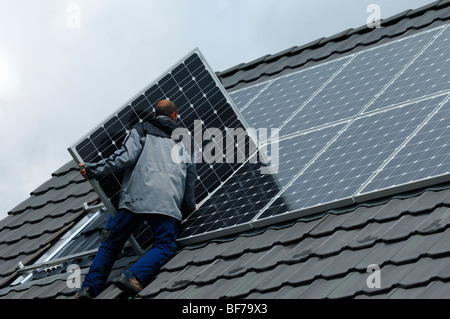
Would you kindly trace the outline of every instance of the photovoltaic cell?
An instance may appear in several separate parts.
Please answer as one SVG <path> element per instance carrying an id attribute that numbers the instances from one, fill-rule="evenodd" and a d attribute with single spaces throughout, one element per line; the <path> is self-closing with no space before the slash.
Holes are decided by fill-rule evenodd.
<path id="1" fill-rule="evenodd" d="M 108 118 L 91 133 L 85 137 L 68 150 L 78 162 L 94 162 L 108 157 L 115 151 L 120 148 L 128 132 L 138 123 L 153 118 L 154 112 L 153 106 L 161 99 L 169 99 L 177 105 L 181 124 L 192 133 L 194 129 L 194 120 L 201 120 L 202 128 L 214 127 L 224 131 L 226 127 L 239 128 L 245 129 L 240 121 L 228 96 L 219 82 L 204 60 L 199 51 L 197 50 L 187 56 L 170 70 Z M 198 179 L 196 185 L 197 203 L 202 200 L 242 164 L 236 163 L 224 163 L 214 166 L 203 161 L 197 164 Z M 98 184 L 106 197 L 101 200 L 112 202 L 113 208 L 117 209 L 122 178 L 122 174 L 113 174 L 99 180 Z M 202 148 L 209 142 L 202 140 Z"/>
<path id="2" fill-rule="evenodd" d="M 261 174 L 260 169 L 265 165 L 260 161 L 253 164 L 247 162 L 229 179 L 187 220 L 183 224 L 183 230 L 181 234 L 181 238 L 198 235 L 207 232 L 217 231 L 226 228 L 247 223 L 253 219 L 268 202 L 300 172 L 332 139 L 344 126 L 344 123 L 289 138 L 280 141 L 278 146 L 279 152 L 279 166 L 274 169 L 274 174 Z M 272 155 L 274 145 L 268 146 L 268 152 Z"/>
<path id="3" fill-rule="evenodd" d="M 413 182 L 421 181 L 450 174 L 450 103 L 448 100 L 439 110 L 389 162 L 371 181 L 361 192 L 362 194 L 400 186 Z M 433 98 L 428 101 L 433 105 L 439 105 L 445 97 L 441 97 Z"/>
<path id="4" fill-rule="evenodd" d="M 241 110 L 246 107 L 247 104 L 269 84 L 270 83 L 266 82 L 261 84 L 251 86 L 247 88 L 236 91 L 230 93 L 230 96 L 235 104 L 239 111 L 243 111 Z"/>
<path id="5" fill-rule="evenodd" d="M 260 163 L 251 164 L 246 163 L 200 207 L 186 220 L 182 223 L 182 229 L 180 235 L 180 239 L 186 239 L 214 231 L 219 231 L 248 223 L 264 205 L 264 202 L 276 194 L 278 188 L 271 175 L 261 175 L 260 168 L 264 165 Z"/>
<path id="6" fill-rule="evenodd" d="M 367 112 L 388 106 L 402 103 L 441 92 L 450 90 L 450 29 L 448 26 L 434 41 L 431 45 L 426 48 L 418 57 L 388 88 L 369 108 Z"/>
<path id="7" fill-rule="evenodd" d="M 417 55 L 425 44 L 430 43 L 430 37 L 437 33 L 437 29 L 422 34 L 397 41 L 359 53 L 309 102 L 282 128 L 284 134 L 289 134 L 353 117 L 362 111 L 365 106 Z"/>
<path id="8" fill-rule="evenodd" d="M 286 76 L 276 79 L 255 99 L 245 108 L 241 112 L 249 126 L 257 129 L 262 128 L 280 128 L 289 118 L 293 114 L 328 80 L 342 67 L 349 58 L 349 57 L 337 60 Z"/>
<path id="9" fill-rule="evenodd" d="M 344 200 L 352 197 L 365 183 L 372 175 L 427 117 L 436 108 L 436 104 L 429 101 L 423 101 L 417 103 L 373 114 L 355 119 L 333 143 L 289 186 L 282 193 L 260 217 L 264 218 L 306 209 Z"/>

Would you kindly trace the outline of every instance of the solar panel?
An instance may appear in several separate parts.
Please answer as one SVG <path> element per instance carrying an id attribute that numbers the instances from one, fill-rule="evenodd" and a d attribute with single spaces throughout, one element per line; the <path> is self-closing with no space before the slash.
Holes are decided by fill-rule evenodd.
<path id="1" fill-rule="evenodd" d="M 429 46 L 423 46 L 420 48 L 425 48 L 412 64 L 407 67 L 401 74 L 375 102 L 368 108 L 367 112 L 391 105 L 395 105 L 423 97 L 446 91 L 450 88 L 450 27 L 443 29 L 437 29 L 441 32 L 433 38 L 431 34 L 429 39 L 434 40 Z"/>
<path id="2" fill-rule="evenodd" d="M 344 126 L 344 123 L 311 132 L 298 135 L 279 141 L 279 167 L 270 174 L 261 174 L 260 170 L 263 165 L 260 161 L 256 163 L 246 163 L 238 170 L 187 220 L 183 224 L 183 230 L 179 237 L 186 239 L 182 242 L 188 242 L 193 238 L 205 233 L 212 233 L 216 236 L 238 231 L 250 227 L 248 223 L 255 218 L 262 208 L 284 187 L 323 149 Z M 270 145 L 268 152 L 272 150 Z"/>
<path id="3" fill-rule="evenodd" d="M 230 93 L 230 96 L 238 109 L 241 111 L 246 107 L 248 103 L 267 87 L 270 83 L 270 80 L 269 82 L 262 83 L 257 85 L 251 86 L 247 88 L 236 91 Z"/>
<path id="4" fill-rule="evenodd" d="M 416 127 L 422 124 L 427 117 L 436 107 L 436 102 L 427 100 L 387 110 L 360 117 L 351 122 L 330 146 L 311 163 L 305 171 L 295 179 L 293 183 L 283 190 L 281 195 L 258 218 L 262 219 L 292 212 L 304 211 L 309 208 L 331 207 L 345 203 L 349 204 L 353 202 L 353 196 L 377 170 L 410 135 Z"/>
<path id="5" fill-rule="evenodd" d="M 243 116 L 250 127 L 259 128 L 281 128 L 286 121 L 306 102 L 347 62 L 349 58 L 348 57 L 330 62 L 279 78 L 270 83 L 268 87 L 263 90 L 250 104 L 241 111 Z"/>
<path id="6" fill-rule="evenodd" d="M 434 113 L 429 113 L 433 116 L 417 132 L 370 181 L 366 187 L 361 192 L 361 194 L 367 194 L 382 190 L 388 190 L 394 188 L 397 192 L 399 187 L 406 185 L 408 189 L 412 188 L 411 182 L 419 183 L 422 187 L 432 183 L 436 183 L 436 179 L 443 181 L 449 180 L 450 168 L 450 103 L 447 96 L 441 96 L 427 100 L 432 105 L 443 105 Z M 445 103 L 441 104 L 445 97 Z"/>
<path id="7" fill-rule="evenodd" d="M 214 141 L 213 137 L 209 140 L 203 138 L 203 129 L 208 128 L 216 128 L 224 133 L 227 128 L 246 130 L 230 98 L 198 50 L 194 50 L 175 65 L 168 71 L 115 112 L 96 128 L 71 147 L 69 151 L 77 162 L 94 162 L 108 157 L 115 151 L 120 148 L 126 135 L 136 124 L 152 117 L 154 112 L 153 106 L 161 99 L 171 99 L 179 108 L 180 123 L 195 135 L 195 122 L 199 126 L 201 141 L 200 151 L 204 151 L 205 146 Z M 236 161 L 212 165 L 203 160 L 197 164 L 198 179 L 196 185 L 196 192 L 197 202 L 200 202 L 234 172 L 243 163 Z M 113 174 L 97 181 L 91 181 L 93 186 L 108 209 L 114 214 L 117 209 L 122 178 L 122 174 Z M 202 152 L 198 156 L 202 159 Z"/>
<path id="8" fill-rule="evenodd" d="M 334 122 L 353 117 L 360 113 L 367 104 L 420 52 L 421 48 L 429 42 L 431 37 L 439 31 L 433 30 L 428 32 L 393 42 L 368 50 L 359 53 L 323 88 L 283 127 L 284 134 L 290 134 L 322 125 L 327 125 Z"/>
<path id="9" fill-rule="evenodd" d="M 183 222 L 183 226 L 179 237 L 181 242 L 188 243 L 194 238 L 201 236 L 205 239 L 205 234 L 210 234 L 210 238 L 216 237 L 218 232 L 222 236 L 236 232 L 250 229 L 249 222 L 264 205 L 263 202 L 265 197 L 269 198 L 274 195 L 274 191 L 276 187 L 272 176 L 267 174 L 263 175 L 260 173 L 261 163 L 246 163 L 228 180 L 203 204 L 186 220 Z M 238 212 L 237 208 L 241 208 Z"/>

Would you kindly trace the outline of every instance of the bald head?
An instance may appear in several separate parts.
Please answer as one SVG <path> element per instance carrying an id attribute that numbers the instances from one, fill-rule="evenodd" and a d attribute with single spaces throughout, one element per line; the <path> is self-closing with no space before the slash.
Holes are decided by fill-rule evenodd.
<path id="1" fill-rule="evenodd" d="M 176 121 L 178 113 L 178 110 L 175 104 L 169 100 L 161 100 L 156 104 L 155 109 L 155 115 L 157 116 L 164 115 L 169 117 L 173 119 L 172 120 Z"/>

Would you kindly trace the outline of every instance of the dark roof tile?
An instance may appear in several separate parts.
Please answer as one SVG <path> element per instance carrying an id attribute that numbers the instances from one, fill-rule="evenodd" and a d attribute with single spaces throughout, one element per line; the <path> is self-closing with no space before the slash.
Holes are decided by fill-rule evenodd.
<path id="1" fill-rule="evenodd" d="M 449 251 L 448 243 L 450 242 L 450 229 L 446 228 L 441 237 L 430 249 L 426 251 L 429 254 L 436 255 L 448 253 Z"/>
<path id="2" fill-rule="evenodd" d="M 407 272 L 403 278 L 396 279 L 392 284 L 398 283 L 405 286 L 413 286 L 419 283 L 428 283 L 431 279 L 435 277 L 439 277 L 444 279 L 448 279 L 449 271 L 448 273 L 448 268 L 450 264 L 450 257 L 438 258 L 431 258 L 425 257 L 414 263 L 412 268 Z"/>
<path id="3" fill-rule="evenodd" d="M 278 62 L 278 60 L 284 57 L 289 56 L 292 51 L 293 51 L 295 47 L 291 47 L 291 48 L 286 49 L 275 54 L 271 55 L 266 55 L 264 59 L 262 60 L 266 63 Z M 254 63 L 258 61 L 256 59 Z M 258 63 L 260 63 L 259 61 Z"/>
<path id="4" fill-rule="evenodd" d="M 380 272 L 382 282 L 381 284 L 383 288 L 387 289 L 392 288 L 396 288 L 401 280 L 411 272 L 415 267 L 417 263 L 413 262 L 398 265 L 394 264 L 381 265 Z"/>
<path id="5" fill-rule="evenodd" d="M 349 270 L 360 269 L 366 269 L 368 265 L 374 263 L 372 262 L 370 263 L 362 262 L 373 252 L 372 249 L 360 249 L 356 250 L 348 249 L 344 249 L 334 258 L 333 262 L 321 270 L 321 272 L 316 274 L 324 278 L 343 277 Z M 326 257 L 321 257 L 324 259 L 329 259 Z"/>
<path id="6" fill-rule="evenodd" d="M 425 211 L 430 211 L 436 208 L 437 205 L 441 205 L 441 204 L 445 199 L 449 197 L 450 193 L 450 191 L 438 192 L 433 192 L 426 192 L 424 193 L 419 197 L 417 199 L 408 209 L 409 212 L 413 213 Z M 438 203 L 440 204 L 435 204 Z"/>
<path id="7" fill-rule="evenodd" d="M 435 7 L 436 7 L 439 1 L 434 1 L 427 4 L 414 10 L 410 10 L 405 16 L 406 18 L 410 18 L 416 16 L 420 16 L 427 12 L 432 11 L 434 11 Z"/>
<path id="8" fill-rule="evenodd" d="M 309 232 L 312 235 L 320 236 L 319 235 L 325 233 L 323 234 L 331 233 L 338 229 L 338 228 L 342 226 L 342 224 L 352 217 L 352 213 L 348 213 L 350 214 L 329 214 L 325 216 L 321 219 L 320 223 Z"/>
<path id="9" fill-rule="evenodd" d="M 236 276 L 240 275 L 248 269 L 238 263 L 242 261 L 242 259 L 235 259 L 227 260 L 221 259 L 217 259 L 210 264 L 210 268 L 203 272 L 201 278 L 199 278 L 199 281 L 204 282 L 211 282 L 218 279 L 216 278 Z M 248 262 L 245 257 L 245 262 Z"/>
<path id="10" fill-rule="evenodd" d="M 335 289 L 334 289 L 325 297 L 330 298 L 345 298 L 354 297 L 359 294 L 364 292 L 369 294 L 373 288 L 368 288 L 367 283 L 367 279 L 370 274 L 366 272 L 350 272 L 346 277 L 342 279 L 340 284 L 336 285 Z M 384 279 L 384 276 L 381 278 Z"/>
<path id="11" fill-rule="evenodd" d="M 199 253 L 203 248 L 198 248 L 196 249 L 184 249 L 179 252 L 178 252 L 177 256 L 180 255 L 180 258 L 173 258 L 170 260 L 163 266 L 165 270 L 171 271 L 175 271 L 186 266 L 187 263 L 192 263 L 192 261 Z"/>
<path id="12" fill-rule="evenodd" d="M 298 297 L 304 299 L 321 299 L 325 298 L 342 282 L 342 278 L 326 279 L 319 278 L 310 284 L 308 288 L 305 292 Z"/>
<path id="13" fill-rule="evenodd" d="M 430 283 L 424 287 L 420 287 L 409 289 L 405 291 L 399 291 L 393 294 L 391 298 L 402 298 L 404 299 L 409 298 L 432 299 L 441 299 L 445 298 L 450 295 L 450 285 L 446 282 L 438 280 Z M 403 290 L 402 288 L 397 290 Z M 409 292 L 411 289 L 412 293 Z"/>
<path id="14" fill-rule="evenodd" d="M 14 232 L 3 232 L 7 237 L 6 239 L 0 232 L 0 243 L 4 243 L 9 245 L 23 239 L 31 239 L 39 237 L 43 234 L 43 229 L 45 229 L 45 233 L 52 233 L 56 232 L 65 226 L 73 222 L 80 214 L 75 214 L 67 213 L 62 215 L 58 218 L 48 218 L 41 221 L 37 223 L 24 223 L 21 227 L 17 228 Z"/>
<path id="15" fill-rule="evenodd" d="M 285 283 L 289 282 L 291 277 L 297 277 L 297 273 L 302 271 L 303 265 L 301 264 L 290 265 L 286 264 L 281 264 L 268 271 L 264 272 L 250 272 L 250 275 L 247 275 L 247 278 L 252 278 L 251 285 L 247 285 L 245 289 L 241 289 L 240 294 L 247 297 L 251 290 L 264 291 L 269 291 L 275 288 L 278 288 Z M 239 294 L 236 296 L 240 297 Z"/>
<path id="16" fill-rule="evenodd" d="M 225 298 L 240 298 L 247 295 L 250 290 L 256 289 L 259 283 L 263 282 L 266 279 L 272 275 L 266 272 L 262 273 L 250 271 L 248 272 L 242 277 L 230 279 L 229 281 L 235 283 L 221 293 Z M 280 277 L 280 274 L 276 275 Z"/>
<path id="17" fill-rule="evenodd" d="M 423 255 L 442 237 L 442 233 L 436 233 L 438 234 L 427 235 L 429 236 L 417 235 L 410 236 L 406 241 L 402 241 L 395 244 L 391 244 L 392 248 L 399 247 L 399 249 L 392 255 L 384 257 L 386 259 L 382 262 L 385 263 L 389 261 L 393 263 L 401 263 L 406 261 L 415 259 L 419 257 L 418 252 Z"/>
<path id="18" fill-rule="evenodd" d="M 33 196 L 29 198 L 14 208 L 10 213 L 13 214 L 19 214 L 23 212 L 28 209 L 37 209 L 42 208 L 49 204 L 57 204 L 62 202 L 70 198 L 77 198 L 84 197 L 93 191 L 91 187 L 89 187 L 87 183 L 71 183 L 66 187 L 58 190 L 52 189 L 38 196 Z"/>
<path id="19" fill-rule="evenodd" d="M 35 208 L 29 208 L 25 211 L 18 215 L 12 215 L 12 218 L 4 226 L 2 222 L 0 225 L 0 231 L 3 229 L 15 229 L 21 226 L 26 223 L 37 223 L 42 221 L 47 218 L 57 218 L 66 214 L 71 213 L 75 213 L 79 212 L 83 210 L 83 202 L 88 202 L 89 203 L 97 199 L 97 195 L 91 191 L 86 197 L 82 197 L 76 198 L 70 197 L 63 201 L 58 203 L 48 203 L 45 207 Z"/>
<path id="20" fill-rule="evenodd" d="M 372 264 L 383 265 L 390 261 L 392 257 L 400 251 L 405 244 L 404 241 L 400 241 L 396 242 L 388 243 L 382 242 L 378 243 L 369 249 L 367 249 L 368 253 L 362 260 L 355 264 L 354 268 L 360 270 L 367 269 L 368 266 Z"/>
<path id="21" fill-rule="evenodd" d="M 450 4 L 450 0 L 441 0 L 440 2 L 439 0 L 436 6 L 436 9 L 441 9 L 443 7 L 448 7 Z"/>
<path id="22" fill-rule="evenodd" d="M 72 171 L 78 171 L 78 167 L 76 163 L 75 162 L 71 160 L 59 168 L 59 169 L 52 173 L 52 176 L 56 177 L 63 176 L 71 172 Z"/>

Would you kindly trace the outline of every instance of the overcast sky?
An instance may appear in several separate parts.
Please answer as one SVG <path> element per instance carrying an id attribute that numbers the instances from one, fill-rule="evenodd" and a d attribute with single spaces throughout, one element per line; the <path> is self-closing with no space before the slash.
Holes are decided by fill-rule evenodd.
<path id="1" fill-rule="evenodd" d="M 371 14 L 367 9 L 370 4 L 377 4 L 381 10 L 381 18 L 386 18 L 408 9 L 414 9 L 432 2 L 425 0 L 184 0 L 0 0 L 0 219 L 5 217 L 6 213 L 28 197 L 31 192 L 51 177 L 52 173 L 72 159 L 66 149 L 194 48 L 199 48 L 214 71 L 222 71 L 243 62 L 248 62 L 267 54 L 271 54 L 352 28 L 363 26 Z"/>

